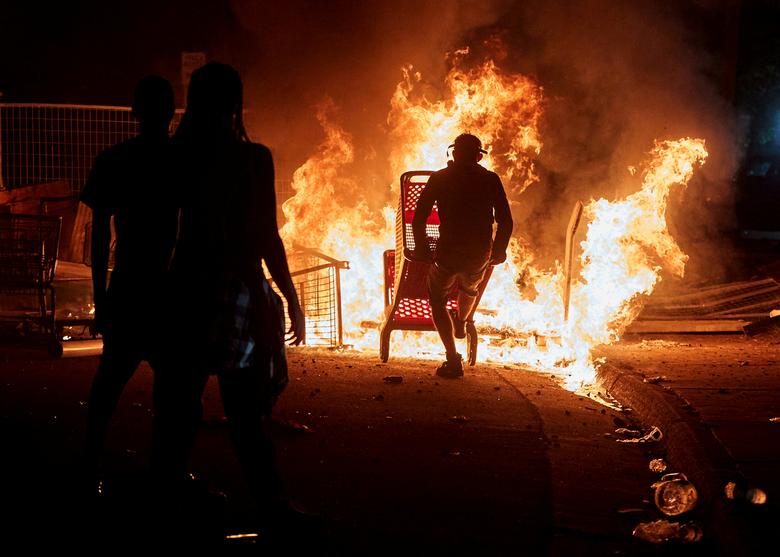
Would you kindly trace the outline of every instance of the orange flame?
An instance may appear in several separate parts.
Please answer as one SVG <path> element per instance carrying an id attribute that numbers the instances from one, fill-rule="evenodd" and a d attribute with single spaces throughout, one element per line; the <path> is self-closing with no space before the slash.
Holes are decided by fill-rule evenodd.
<path id="1" fill-rule="evenodd" d="M 475 318 L 477 326 L 493 333 L 480 335 L 479 360 L 515 363 L 560 375 L 570 389 L 594 381 L 596 366 L 591 355 L 595 346 L 616 341 L 641 309 L 643 298 L 653 290 L 663 268 L 681 276 L 687 259 L 667 231 L 665 212 L 670 190 L 676 184 L 685 185 L 707 155 L 703 140 L 691 138 L 657 143 L 644 172 L 641 190 L 613 203 L 603 199 L 591 201 L 585 209 L 586 239 L 581 244 L 581 270 L 572 283 L 570 318 L 564 323 L 562 294 L 564 277 L 560 267 L 544 271 L 534 267 L 531 250 L 518 239 L 511 240 L 509 262 L 496 268 Z M 537 180 L 532 161 L 543 146 L 537 130 L 543 104 L 542 89 L 526 76 L 503 73 L 491 59 L 468 71 L 462 68 L 467 49 L 453 54 L 453 67 L 446 78 L 442 98 L 433 102 L 418 92 L 423 77 L 407 66 L 392 98 L 388 122 L 392 147 L 390 171 L 394 177 L 407 170 L 439 169 L 447 146 L 457 134 L 468 130 L 482 138 L 489 152 L 481 164 L 499 173 L 512 199 Z M 325 103 L 317 113 L 326 137 L 308 161 L 294 173 L 293 187 L 297 194 L 283 206 L 287 222 L 281 232 L 286 242 L 316 247 L 335 257 L 353 262 L 352 269 L 341 275 L 345 341 L 359 350 L 378 350 L 378 325 L 384 312 L 382 251 L 394 246 L 394 207 L 388 206 L 380 213 L 370 210 L 362 191 L 348 172 L 354 156 L 350 135 L 332 121 L 333 103 Z M 436 333 L 411 333 L 393 342 L 393 353 L 428 358 L 441 356 L 442 349 Z"/>
<path id="2" fill-rule="evenodd" d="M 470 70 L 461 68 L 469 50 L 464 48 L 453 53 L 451 60 L 453 67 L 446 78 L 442 101 L 431 101 L 416 90 L 422 83 L 422 75 L 409 66 L 402 69 L 404 79 L 399 83 L 391 100 L 391 110 L 387 120 L 390 126 L 392 175 L 397 177 L 406 170 L 436 169 L 441 168 L 447 146 L 456 136 L 467 131 L 478 136 L 487 147 L 488 153 L 481 163 L 500 174 L 513 198 L 537 180 L 532 157 L 539 154 L 542 146 L 537 127 L 542 113 L 542 88 L 522 74 L 507 74 L 501 71 L 491 59 Z"/>

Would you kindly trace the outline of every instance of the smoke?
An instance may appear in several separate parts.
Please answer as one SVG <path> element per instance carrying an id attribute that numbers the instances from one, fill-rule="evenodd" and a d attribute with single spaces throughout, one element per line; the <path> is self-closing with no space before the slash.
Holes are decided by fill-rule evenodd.
<path id="1" fill-rule="evenodd" d="M 364 183 L 388 184 L 387 169 L 380 163 L 388 150 L 383 128 L 395 86 L 402 78 L 401 67 L 411 63 L 432 80 L 440 80 L 446 70 L 444 53 L 462 45 L 465 36 L 476 29 L 494 24 L 512 5 L 506 0 L 421 1 L 417 0 L 372 1 L 332 0 L 328 2 L 309 2 L 302 0 L 262 4 L 251 0 L 231 0 L 238 21 L 255 35 L 256 55 L 244 70 L 248 107 L 255 115 L 250 120 L 257 139 L 270 144 L 282 157 L 282 164 L 292 170 L 304 162 L 322 140 L 324 134 L 316 118 L 316 107 L 328 96 L 339 109 L 339 123 L 354 137 L 357 148 L 355 168 Z"/>
<path id="2" fill-rule="evenodd" d="M 712 268 L 724 256 L 713 257 L 713 247 L 718 246 L 733 220 L 731 179 L 739 156 L 733 112 L 722 92 L 723 59 L 719 50 L 730 46 L 722 44 L 724 14 L 717 2 L 702 2 L 700 6 L 663 2 L 616 2 L 608 0 L 553 0 L 521 5 L 513 12 L 511 26 L 522 31 L 514 35 L 510 50 L 517 66 L 535 75 L 547 92 L 546 116 L 541 134 L 545 146 L 538 161 L 543 182 L 528 191 L 525 229 L 537 246 L 549 255 L 560 257 L 566 219 L 575 200 L 601 196 L 612 199 L 638 189 L 640 176 L 631 177 L 626 167 L 640 165 L 656 140 L 675 139 L 687 136 L 705 138 L 710 157 L 686 190 L 673 195 L 671 231 L 691 257 L 688 271 L 694 280 L 720 278 L 724 270 Z"/>
<path id="3" fill-rule="evenodd" d="M 389 184 L 398 178 L 389 175 L 387 119 L 390 98 L 401 77 L 401 67 L 411 63 L 432 84 L 440 83 L 446 71 L 445 53 L 469 45 L 475 52 L 500 36 L 506 47 L 499 64 L 507 70 L 526 73 L 544 87 L 546 100 L 541 135 L 543 146 L 536 165 L 540 180 L 516 200 L 516 229 L 547 262 L 563 257 L 563 234 L 573 202 L 603 196 L 610 200 L 639 189 L 642 177 L 630 175 L 626 167 L 640 165 L 656 140 L 705 137 L 710 158 L 687 188 L 673 197 L 672 233 L 692 259 L 688 270 L 695 280 L 724 274 L 714 266 L 716 248 L 722 261 L 721 238 L 731 222 L 731 179 L 739 154 L 732 111 L 722 92 L 722 43 L 724 11 L 716 0 L 688 4 L 665 2 L 617 2 L 610 0 L 550 0 L 531 2 L 491 1 L 423 2 L 411 0 L 357 2 L 342 0 L 318 3 L 295 1 L 266 5 L 248 0 L 231 0 L 236 18 L 252 35 L 257 46 L 244 71 L 253 137 L 274 147 L 280 166 L 294 170 L 314 152 L 325 136 L 316 118 L 316 106 L 327 96 L 339 107 L 338 122 L 354 139 L 355 153 L 350 169 L 370 205 L 378 207 L 389 200 Z"/>

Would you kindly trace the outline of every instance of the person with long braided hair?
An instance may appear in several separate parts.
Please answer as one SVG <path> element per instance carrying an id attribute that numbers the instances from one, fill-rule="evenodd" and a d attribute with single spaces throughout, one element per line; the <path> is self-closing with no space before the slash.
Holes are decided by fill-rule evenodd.
<path id="1" fill-rule="evenodd" d="M 265 432 L 265 425 L 275 400 L 287 382 L 284 341 L 299 345 L 304 339 L 306 323 L 289 271 L 285 250 L 277 226 L 273 160 L 269 148 L 250 141 L 243 123 L 242 83 L 238 72 L 229 65 L 211 62 L 192 73 L 185 112 L 173 140 L 181 204 L 179 234 L 170 270 L 172 331 L 173 338 L 167 368 L 169 372 L 159 395 L 173 403 L 161 405 L 168 414 L 160 417 L 153 455 L 153 468 L 163 481 L 183 481 L 186 476 L 186 463 L 195 439 L 202 412 L 201 399 L 209 375 L 216 375 L 235 448 L 265 527 L 274 528 L 298 515 L 285 497 L 272 442 Z M 263 261 L 286 302 L 291 326 L 285 339 L 283 305 L 263 275 Z"/>

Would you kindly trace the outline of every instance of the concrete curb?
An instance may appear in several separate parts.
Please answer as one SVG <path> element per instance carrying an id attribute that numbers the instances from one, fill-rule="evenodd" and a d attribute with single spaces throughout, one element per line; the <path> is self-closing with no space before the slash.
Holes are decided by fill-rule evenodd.
<path id="1" fill-rule="evenodd" d="M 724 495 L 724 486 L 729 481 L 739 480 L 740 476 L 729 454 L 708 428 L 702 425 L 695 416 L 693 409 L 688 406 L 670 389 L 646 383 L 639 374 L 621 370 L 609 364 L 603 364 L 598 373 L 597 382 L 621 404 L 635 411 L 638 419 L 649 426 L 656 426 L 662 431 L 667 452 L 667 460 L 672 464 L 674 471 L 683 472 L 699 491 L 699 508 L 706 509 L 704 515 L 710 524 L 709 532 L 705 531 L 705 535 L 714 535 L 718 542 L 719 554 L 731 556 L 753 555 L 748 534 L 750 526 L 727 502 Z"/>

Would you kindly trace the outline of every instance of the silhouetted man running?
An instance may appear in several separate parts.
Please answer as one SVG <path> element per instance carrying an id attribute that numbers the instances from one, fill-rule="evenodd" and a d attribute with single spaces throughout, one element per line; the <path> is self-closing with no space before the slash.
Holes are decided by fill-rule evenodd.
<path id="1" fill-rule="evenodd" d="M 465 338 L 465 323 L 470 319 L 478 291 L 478 287 L 489 265 L 506 261 L 506 251 L 513 226 L 512 216 L 503 186 L 497 174 L 486 169 L 478 164 L 484 153 L 480 140 L 472 134 L 462 134 L 456 138 L 453 146 L 453 162 L 446 168 L 432 174 L 419 199 L 413 221 L 414 258 L 432 262 L 427 279 L 432 318 L 446 350 L 446 361 L 437 369 L 437 375 L 448 378 L 463 377 L 462 357 L 456 350 L 455 338 Z M 439 236 L 435 254 L 431 254 L 425 231 L 426 222 L 436 202 L 440 221 Z M 458 310 L 451 315 L 446 308 L 448 293 L 457 280 L 458 286 Z M 497 223 L 496 235 L 493 240 L 493 221 Z"/>
<path id="2" fill-rule="evenodd" d="M 156 312 L 162 303 L 161 292 L 177 234 L 178 212 L 171 193 L 169 126 L 174 113 L 173 91 L 167 80 L 154 75 L 141 80 L 135 89 L 132 113 L 139 121 L 140 135 L 99 153 L 80 198 L 92 210 L 91 263 L 95 310 L 95 328 L 103 335 L 103 351 L 88 400 L 85 473 L 89 482 L 98 480 L 99 466 L 108 426 L 123 389 L 142 360 L 148 360 L 154 369 L 157 351 Z M 112 216 L 116 236 L 115 263 L 107 288 Z"/>

